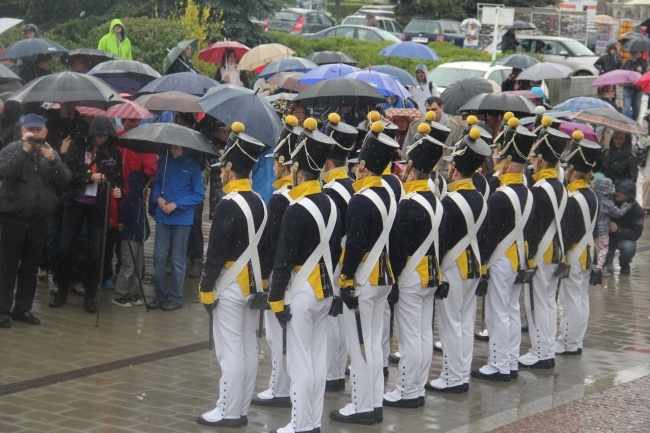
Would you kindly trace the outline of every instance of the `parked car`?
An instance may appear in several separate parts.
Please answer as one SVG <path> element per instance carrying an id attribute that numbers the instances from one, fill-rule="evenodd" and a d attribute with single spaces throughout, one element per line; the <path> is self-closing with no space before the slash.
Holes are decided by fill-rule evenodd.
<path id="1" fill-rule="evenodd" d="M 359 40 L 380 42 L 379 41 L 401 42 L 401 39 L 390 33 L 384 30 L 374 27 L 351 25 L 342 25 L 329 28 L 313 34 L 303 34 L 303 37 L 308 38 L 342 37 L 351 37 Z"/>
<path id="2" fill-rule="evenodd" d="M 367 6 L 363 6 L 354 14 L 364 15 L 368 12 L 372 13 L 376 17 L 387 17 L 391 18 L 394 17 L 394 5 L 369 5 Z"/>
<path id="3" fill-rule="evenodd" d="M 443 91 L 451 84 L 462 79 L 476 77 L 488 79 L 493 81 L 500 85 L 508 76 L 511 72 L 512 68 L 499 65 L 493 65 L 489 62 L 475 61 L 454 61 L 439 65 L 429 73 L 428 78 L 437 85 L 439 92 Z"/>
<path id="4" fill-rule="evenodd" d="M 580 42 L 574 39 L 561 37 L 545 36 L 535 36 L 523 35 L 517 37 L 520 42 L 517 52 L 535 53 L 540 55 L 547 61 L 566 65 L 574 69 L 574 76 L 584 76 L 599 75 L 599 71 L 593 65 L 599 57 Z M 492 53 L 493 44 L 491 44 L 482 51 L 486 53 Z M 497 53 L 501 53 L 501 41 L 497 45 Z"/>
<path id="5" fill-rule="evenodd" d="M 431 42 L 440 42 L 444 41 L 451 42 L 462 47 L 465 37 L 460 28 L 460 24 L 458 21 L 446 20 L 413 19 L 409 22 L 404 29 L 404 39 L 425 44 Z"/>
<path id="6" fill-rule="evenodd" d="M 283 10 L 276 12 L 273 17 L 267 18 L 266 22 L 264 26 L 265 30 L 272 30 L 285 32 L 293 34 L 314 33 L 327 28 L 331 27 L 335 25 L 334 21 L 325 13 L 320 11 L 306 9 L 292 8 L 288 8 Z"/>
<path id="7" fill-rule="evenodd" d="M 395 19 L 381 16 L 376 16 L 377 23 L 376 27 L 389 32 L 393 34 L 399 38 L 402 38 L 403 34 L 403 30 L 401 26 Z M 366 26 L 368 21 L 365 15 L 361 15 L 355 14 L 347 17 L 343 20 L 342 25 L 359 25 Z"/>

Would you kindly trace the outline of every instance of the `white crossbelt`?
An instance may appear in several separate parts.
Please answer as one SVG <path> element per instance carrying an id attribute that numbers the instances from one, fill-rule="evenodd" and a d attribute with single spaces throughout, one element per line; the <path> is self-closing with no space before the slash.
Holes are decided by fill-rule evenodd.
<path id="1" fill-rule="evenodd" d="M 446 253 L 442 261 L 441 270 L 444 273 L 456 260 L 462 252 L 466 250 L 469 245 L 480 264 L 480 252 L 478 247 L 478 243 L 476 235 L 482 224 L 487 214 L 487 204 L 483 200 L 483 205 L 478 218 L 474 221 L 473 213 L 465 198 L 459 192 L 453 192 L 446 195 L 452 199 L 462 212 L 467 228 L 467 234 Z"/>
<path id="2" fill-rule="evenodd" d="M 267 220 L 267 209 L 263 205 L 263 219 L 258 231 L 255 231 L 254 219 L 250 207 L 244 198 L 240 194 L 236 193 L 229 198 L 240 207 L 246 219 L 249 242 L 248 246 L 231 267 L 224 272 L 221 273 L 216 282 L 216 296 L 218 297 L 237 277 L 250 260 L 253 268 L 253 275 L 256 287 L 261 288 L 262 284 L 261 270 L 258 251 L 258 245 L 262 236 Z"/>
<path id="3" fill-rule="evenodd" d="M 301 205 L 312 215 L 318 227 L 319 232 L 320 242 L 304 263 L 301 268 L 291 279 L 287 290 L 284 297 L 284 304 L 287 305 L 291 304 L 292 300 L 300 289 L 308 279 L 314 269 L 318 264 L 322 256 L 331 283 L 333 280 L 333 267 L 329 243 L 336 224 L 337 209 L 333 201 L 328 197 L 330 205 L 330 215 L 326 226 L 320 209 L 307 197 L 302 197 L 291 205 Z"/>
<path id="4" fill-rule="evenodd" d="M 335 180 L 325 185 L 322 187 L 332 189 L 338 193 L 344 201 L 348 204 L 351 198 L 351 194 L 345 187 L 343 184 Z M 344 247 L 347 239 L 347 233 L 341 238 L 341 246 Z"/>
<path id="5" fill-rule="evenodd" d="M 431 230 L 423 242 L 406 262 L 405 266 L 397 281 L 401 284 L 410 276 L 422 260 L 433 242 L 435 258 L 439 261 L 439 228 L 443 214 L 443 210 L 440 201 L 434 196 L 436 203 L 436 210 L 434 211 L 431 205 L 421 194 L 415 193 L 416 194 L 406 196 L 405 199 L 412 199 L 424 208 L 428 214 L 431 222 Z"/>
<path id="6" fill-rule="evenodd" d="M 516 242 L 519 256 L 520 265 L 523 269 L 525 263 L 524 248 L 524 228 L 532 209 L 532 200 L 531 193 L 527 188 L 527 197 L 525 207 L 522 214 L 519 198 L 514 190 L 509 186 L 498 189 L 505 193 L 513 206 L 515 218 L 515 225 L 513 229 L 497 246 L 488 261 L 487 268 L 491 267 L 498 258 L 505 253 L 512 244 Z"/>
<path id="7" fill-rule="evenodd" d="M 556 233 L 558 233 L 560 248 L 563 248 L 563 241 L 561 225 L 561 218 L 564 213 L 567 201 L 567 194 L 562 194 L 562 198 L 558 207 L 555 191 L 550 183 L 544 181 L 539 186 L 545 191 L 549 198 L 553 209 L 554 216 L 554 220 L 549 226 L 539 243 L 537 252 L 534 257 L 534 260 L 537 265 L 543 258 L 544 254 L 551 244 Z"/>
<path id="8" fill-rule="evenodd" d="M 584 197 L 581 193 L 577 193 L 572 196 L 579 205 L 582 215 L 585 229 L 585 233 L 579 242 L 567 254 L 567 265 L 573 265 L 578 260 L 587 247 L 593 250 L 594 242 L 593 232 L 597 221 L 598 209 L 598 203 L 595 211 L 593 220 L 590 218 L 589 205 Z M 591 257 L 593 257 L 593 251 L 591 251 Z"/>

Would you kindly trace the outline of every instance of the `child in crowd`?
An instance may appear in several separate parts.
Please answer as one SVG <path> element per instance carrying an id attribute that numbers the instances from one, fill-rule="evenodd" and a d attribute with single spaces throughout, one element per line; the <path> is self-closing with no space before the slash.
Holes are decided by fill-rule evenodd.
<path id="1" fill-rule="evenodd" d="M 592 285 L 602 284 L 602 276 L 610 276 L 611 274 L 604 267 L 608 251 L 610 224 L 612 218 L 620 218 L 630 209 L 631 205 L 626 203 L 618 207 L 615 201 L 615 186 L 611 179 L 607 178 L 601 173 L 597 173 L 592 183 L 592 189 L 597 195 L 599 207 L 597 223 L 596 245 L 597 251 L 597 260 L 594 260 L 594 266 L 593 268 L 595 275 L 592 279 Z"/>

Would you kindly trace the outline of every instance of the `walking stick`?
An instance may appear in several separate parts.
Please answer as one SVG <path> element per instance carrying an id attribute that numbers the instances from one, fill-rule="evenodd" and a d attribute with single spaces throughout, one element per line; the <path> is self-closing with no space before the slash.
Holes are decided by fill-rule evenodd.
<path id="1" fill-rule="evenodd" d="M 106 257 L 105 250 L 107 241 L 108 227 L 110 203 L 110 194 L 112 194 L 112 183 L 108 177 L 105 184 L 107 185 L 106 194 L 105 207 L 102 244 L 100 267 L 100 275 L 99 286 L 97 291 L 98 293 L 96 306 L 97 307 L 95 328 L 99 326 L 99 319 L 101 294 L 104 278 L 104 265 Z"/>
<path id="2" fill-rule="evenodd" d="M 149 307 L 147 302 L 146 299 L 143 286 L 138 268 L 133 250 L 129 240 L 126 240 L 128 247 L 134 266 L 139 286 L 141 291 L 143 302 L 145 306 L 147 314 L 149 311 Z"/>

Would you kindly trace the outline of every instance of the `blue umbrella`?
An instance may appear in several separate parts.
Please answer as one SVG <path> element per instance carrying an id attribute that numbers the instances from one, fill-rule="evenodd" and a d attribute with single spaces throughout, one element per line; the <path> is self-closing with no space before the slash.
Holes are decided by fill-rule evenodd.
<path id="1" fill-rule="evenodd" d="M 576 97 L 568 100 L 554 107 L 555 110 L 564 111 L 575 112 L 587 109 L 604 108 L 613 108 L 610 104 L 602 100 L 596 98 L 590 97 Z"/>
<path id="2" fill-rule="evenodd" d="M 403 69 L 390 65 L 375 65 L 370 67 L 371 70 L 394 76 L 402 85 L 407 86 L 417 86 L 417 83 L 414 77 L 409 73 Z"/>
<path id="3" fill-rule="evenodd" d="M 314 84 L 321 81 L 333 78 L 342 78 L 351 73 L 361 71 L 361 69 L 344 64 L 328 64 L 319 66 L 304 74 L 297 82 L 301 84 Z"/>
<path id="4" fill-rule="evenodd" d="M 236 121 L 242 122 L 246 127 L 246 133 L 267 145 L 274 147 L 283 125 L 279 117 L 272 106 L 261 96 L 249 89 L 235 84 L 223 84 L 209 90 L 198 102 L 207 114 L 228 125 Z"/>
<path id="5" fill-rule="evenodd" d="M 207 91 L 213 87 L 220 85 L 220 83 L 208 77 L 192 72 L 181 72 L 163 76 L 150 82 L 138 90 L 138 95 L 154 93 L 160 93 L 170 91 L 178 91 L 189 94 L 199 96 L 203 96 Z"/>
<path id="6" fill-rule="evenodd" d="M 280 72 L 306 72 L 314 69 L 319 66 L 315 63 L 306 59 L 298 57 L 288 57 L 285 58 L 274 60 L 267 64 L 258 76 L 260 78 L 268 78 Z"/>
<path id="7" fill-rule="evenodd" d="M 403 99 L 409 98 L 411 95 L 404 86 L 397 81 L 392 75 L 384 74 L 379 72 L 363 70 L 359 72 L 354 72 L 346 76 L 346 78 L 355 79 L 366 82 L 375 88 L 378 92 L 384 96 L 397 96 Z"/>
<path id="8" fill-rule="evenodd" d="M 433 61 L 441 60 L 440 56 L 433 50 L 427 46 L 416 42 L 407 41 L 405 42 L 400 42 L 392 44 L 380 51 L 379 55 L 394 57 L 399 57 L 411 59 L 421 59 Z"/>

